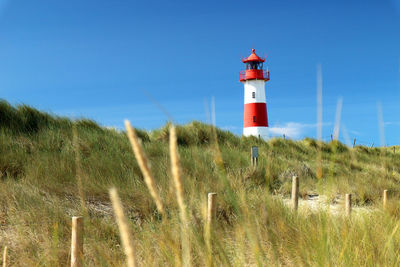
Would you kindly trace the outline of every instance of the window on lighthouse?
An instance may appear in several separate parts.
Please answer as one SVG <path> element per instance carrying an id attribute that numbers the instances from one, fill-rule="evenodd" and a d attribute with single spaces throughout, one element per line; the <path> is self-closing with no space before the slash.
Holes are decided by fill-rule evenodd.
<path id="1" fill-rule="evenodd" d="M 252 97 L 254 100 L 255 96 L 255 92 L 252 92 Z"/>
<path id="2" fill-rule="evenodd" d="M 263 65 L 263 63 L 261 62 L 250 62 L 246 64 L 246 69 L 251 69 L 258 70 L 262 69 Z"/>
<path id="3" fill-rule="evenodd" d="M 253 122 L 256 122 L 256 116 L 253 116 Z"/>

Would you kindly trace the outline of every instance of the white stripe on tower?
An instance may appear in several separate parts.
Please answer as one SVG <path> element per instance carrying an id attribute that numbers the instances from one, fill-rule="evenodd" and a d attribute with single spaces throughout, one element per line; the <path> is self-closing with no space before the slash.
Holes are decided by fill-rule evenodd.
<path id="1" fill-rule="evenodd" d="M 266 103 L 265 90 L 265 81 L 263 80 L 248 80 L 244 82 L 244 104 L 253 103 Z"/>
<path id="2" fill-rule="evenodd" d="M 267 116 L 266 111 L 265 80 L 246 80 L 244 83 L 244 98 L 245 110 L 244 127 L 243 132 L 244 136 L 253 136 L 260 137 L 266 139 L 269 137 Z M 254 122 L 253 118 L 254 115 L 256 117 Z M 263 104 L 260 106 L 255 103 Z"/>

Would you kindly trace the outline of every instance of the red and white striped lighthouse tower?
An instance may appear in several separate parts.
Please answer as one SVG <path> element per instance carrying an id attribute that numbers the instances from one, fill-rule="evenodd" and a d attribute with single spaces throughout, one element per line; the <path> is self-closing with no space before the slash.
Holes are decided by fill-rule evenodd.
<path id="1" fill-rule="evenodd" d="M 255 50 L 253 47 L 251 56 L 241 60 L 245 65 L 245 70 L 239 73 L 239 79 L 244 85 L 244 123 L 243 136 L 254 136 L 266 139 L 268 136 L 268 122 L 265 91 L 265 84 L 269 79 L 269 71 L 263 70 L 263 63 L 266 58 L 261 58 L 255 54 Z"/>

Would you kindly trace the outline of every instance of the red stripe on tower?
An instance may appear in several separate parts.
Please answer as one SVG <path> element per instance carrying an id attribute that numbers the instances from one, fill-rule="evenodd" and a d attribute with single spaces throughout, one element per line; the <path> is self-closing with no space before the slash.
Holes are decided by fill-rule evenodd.
<path id="1" fill-rule="evenodd" d="M 245 65 L 245 71 L 241 71 L 239 74 L 239 79 L 244 85 L 244 125 L 243 134 L 246 136 L 255 136 L 263 138 L 268 138 L 268 121 L 265 91 L 265 84 L 269 79 L 269 71 L 262 70 L 265 59 L 260 57 L 255 54 L 254 48 L 250 56 L 242 60 Z"/>
<path id="2" fill-rule="evenodd" d="M 245 104 L 244 109 L 244 127 L 268 127 L 268 119 L 267 114 L 266 103 L 248 103 L 250 104 Z"/>

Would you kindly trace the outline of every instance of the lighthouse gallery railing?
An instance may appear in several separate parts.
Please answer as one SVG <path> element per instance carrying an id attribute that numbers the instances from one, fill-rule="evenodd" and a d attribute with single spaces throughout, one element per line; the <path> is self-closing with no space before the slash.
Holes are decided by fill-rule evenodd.
<path id="1" fill-rule="evenodd" d="M 245 70 L 239 72 L 239 80 L 242 81 L 249 79 L 258 79 L 269 80 L 270 78 L 270 74 L 268 70 Z"/>

